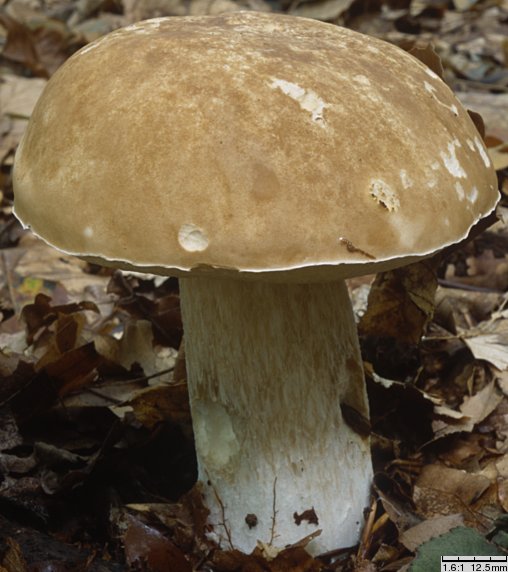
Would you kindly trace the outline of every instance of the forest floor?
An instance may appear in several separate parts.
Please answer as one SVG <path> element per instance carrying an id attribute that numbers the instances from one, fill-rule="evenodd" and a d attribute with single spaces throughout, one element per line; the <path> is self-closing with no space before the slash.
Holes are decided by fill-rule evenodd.
<path id="1" fill-rule="evenodd" d="M 508 541 L 508 0 L 111 0 L 0 0 L 0 557 L 0 572 L 141 570 L 185 572 L 190 570 L 232 572 L 438 570 L 440 554 L 507 554 Z M 359 325 L 371 407 L 372 451 L 376 474 L 371 507 L 359 545 L 314 559 L 298 545 L 269 556 L 260 549 L 248 556 L 198 540 L 196 532 L 204 522 L 193 487 L 196 465 L 186 385 L 177 281 L 104 270 L 56 252 L 22 229 L 12 215 L 11 170 L 15 151 L 34 104 L 51 74 L 76 50 L 120 25 L 155 16 L 216 13 L 238 9 L 279 11 L 328 21 L 383 38 L 406 49 L 432 43 L 441 58 L 445 78 L 465 106 L 482 114 L 486 127 L 486 142 L 499 177 L 502 199 L 497 223 L 439 259 L 378 276 L 352 280 L 349 285 Z"/>

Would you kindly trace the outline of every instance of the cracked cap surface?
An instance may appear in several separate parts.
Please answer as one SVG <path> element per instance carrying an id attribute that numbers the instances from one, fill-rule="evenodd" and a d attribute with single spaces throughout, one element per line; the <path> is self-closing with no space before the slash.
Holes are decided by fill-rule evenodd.
<path id="1" fill-rule="evenodd" d="M 307 19 L 262 13 L 244 12 L 216 16 L 163 18 L 142 22 L 113 32 L 78 51 L 53 75 L 35 109 L 14 161 L 15 214 L 38 235 L 57 248 L 97 262 L 172 275 L 207 272 L 278 279 L 313 280 L 360 274 L 397 266 L 463 239 L 476 222 L 493 210 L 498 199 L 496 174 L 480 137 L 468 115 L 449 88 L 423 64 L 395 46 L 343 28 Z"/>

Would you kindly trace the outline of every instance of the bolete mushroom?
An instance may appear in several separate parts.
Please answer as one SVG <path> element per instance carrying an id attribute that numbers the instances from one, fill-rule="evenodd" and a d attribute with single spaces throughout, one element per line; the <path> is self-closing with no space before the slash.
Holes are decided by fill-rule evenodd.
<path id="1" fill-rule="evenodd" d="M 368 412 L 357 333 L 344 278 L 392 268 L 415 261 L 466 237 L 472 226 L 494 209 L 498 198 L 496 175 L 476 127 L 449 88 L 425 65 L 391 44 L 335 26 L 305 19 L 264 13 L 236 13 L 210 17 L 160 18 L 119 29 L 81 49 L 55 73 L 38 102 L 16 156 L 14 174 L 15 212 L 22 222 L 55 248 L 105 265 L 180 277 L 189 388 L 201 487 L 209 514 L 210 536 L 228 547 L 249 551 L 260 541 L 282 547 L 321 529 L 308 548 L 314 553 L 354 544 L 358 539 L 372 478 L 368 436 L 351 419 L 366 419 Z"/>

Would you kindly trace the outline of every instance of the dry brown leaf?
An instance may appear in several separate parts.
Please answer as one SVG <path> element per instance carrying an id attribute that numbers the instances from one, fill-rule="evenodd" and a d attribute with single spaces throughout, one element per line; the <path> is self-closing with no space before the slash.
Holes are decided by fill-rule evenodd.
<path id="1" fill-rule="evenodd" d="M 139 278 L 126 275 L 120 272 L 115 272 L 108 285 L 108 292 L 118 295 L 117 307 L 137 319 L 143 319 L 151 322 L 156 345 L 157 344 L 174 348 L 179 347 L 183 333 L 179 303 L 179 297 L 176 291 L 176 282 L 169 280 L 163 281 L 160 294 L 155 296 L 151 295 L 145 295 L 140 291 L 143 280 Z"/>
<path id="2" fill-rule="evenodd" d="M 484 440 L 480 434 L 474 433 L 463 433 L 455 435 L 448 448 L 440 453 L 439 457 L 442 462 L 449 466 L 456 468 L 473 468 L 479 470 L 481 460 L 488 454 L 485 448 Z"/>
<path id="3" fill-rule="evenodd" d="M 33 27 L 29 27 L 4 13 L 0 13 L 0 23 L 7 31 L 7 39 L 2 51 L 2 56 L 7 60 L 24 67 L 38 77 L 48 78 L 65 61 L 72 51 L 69 47 L 71 40 L 71 35 L 65 24 L 57 20 L 44 19 L 38 22 Z"/>
<path id="4" fill-rule="evenodd" d="M 14 118 L 18 118 L 28 120 L 37 101 L 47 83 L 45 79 L 37 78 L 27 78 L 18 76 L 13 74 L 6 73 L 1 75 L 0 88 L 0 108 L 3 114 Z"/>
<path id="5" fill-rule="evenodd" d="M 313 0 L 309 1 L 304 1 L 294 2 L 291 6 L 289 13 L 295 16 L 311 18 L 329 22 L 334 21 L 338 18 L 350 8 L 354 0 Z"/>
<path id="6" fill-rule="evenodd" d="M 508 396 L 508 370 L 503 370 L 505 371 L 496 371 L 496 378 L 498 385 L 502 391 L 505 396 Z"/>
<path id="7" fill-rule="evenodd" d="M 116 356 L 109 356 L 111 360 L 128 370 L 135 364 L 141 366 L 145 375 L 150 376 L 157 374 L 159 372 L 169 370 L 175 366 L 177 351 L 170 348 L 164 348 L 160 346 L 154 346 L 152 323 L 146 320 L 130 320 L 125 327 L 123 336 L 117 347 L 117 352 Z M 160 381 L 169 381 L 169 372 Z"/>
<path id="8" fill-rule="evenodd" d="M 385 476 L 378 476 L 375 480 L 374 486 L 376 491 L 379 495 L 382 505 L 386 514 L 397 529 L 401 533 L 415 526 L 421 522 L 421 518 L 415 515 L 411 500 L 399 490 L 395 481 Z"/>
<path id="9" fill-rule="evenodd" d="M 456 95 L 466 107 L 473 109 L 481 114 L 486 126 L 487 142 L 489 136 L 508 143 L 508 115 L 505 110 L 508 108 L 508 93 L 503 93 L 495 94 L 485 91 L 479 92 L 470 91 L 466 92 L 460 92 Z"/>
<path id="10" fill-rule="evenodd" d="M 480 423 L 489 415 L 493 412 L 503 399 L 502 395 L 498 390 L 495 381 L 492 381 L 473 396 L 465 398 L 463 403 L 460 408 L 462 413 L 470 419 L 476 424 Z"/>
<path id="11" fill-rule="evenodd" d="M 19 313 L 24 305 L 31 302 L 39 292 L 51 296 L 55 304 L 64 304 L 70 301 L 80 301 L 87 297 L 97 302 L 105 315 L 110 315 L 112 308 L 112 297 L 106 295 L 106 288 L 109 281 L 109 276 L 85 273 L 86 264 L 75 257 L 64 255 L 27 233 L 23 239 L 19 247 L 1 250 L 2 264 L 0 268 L 0 277 L 5 283 L 10 296 L 10 302 L 15 312 Z"/>
<path id="12" fill-rule="evenodd" d="M 1 564 L 6 572 L 28 572 L 27 564 L 23 556 L 20 545 L 12 538 L 6 538 L 5 542 L 7 549 L 3 557 Z"/>
<path id="13" fill-rule="evenodd" d="M 185 2 L 185 0 L 123 0 L 124 11 L 125 17 L 128 22 L 133 22 L 143 19 L 165 16 L 209 15 L 241 10 L 250 10 L 270 12 L 272 8 L 270 4 L 264 0 L 195 0 L 191 2 Z"/>
<path id="14" fill-rule="evenodd" d="M 427 260 L 413 264 L 388 272 L 378 274 L 370 290 L 368 307 L 367 311 L 360 321 L 359 328 L 361 335 L 382 338 L 391 338 L 407 344 L 415 344 L 419 342 L 423 329 L 432 316 L 434 308 L 434 298 L 437 286 L 437 280 L 433 263 Z"/>
<path id="15" fill-rule="evenodd" d="M 494 365 L 497 369 L 502 370 L 508 369 L 508 333 L 501 334 L 489 334 L 476 336 L 470 339 L 464 339 L 471 350 L 475 358 L 487 361 Z"/>
<path id="16" fill-rule="evenodd" d="M 173 536 L 177 535 L 179 539 L 178 543 L 180 547 L 182 537 L 187 537 L 188 542 L 192 544 L 194 538 L 193 521 L 188 507 L 181 503 L 133 503 L 125 505 L 127 509 L 140 513 L 142 515 L 146 515 L 151 518 L 153 517 L 171 531 Z"/>
<path id="17" fill-rule="evenodd" d="M 469 473 L 465 471 L 451 468 L 436 464 L 431 464 L 424 467 L 414 487 L 413 499 L 419 513 L 426 518 L 456 514 L 464 514 L 469 506 L 481 496 L 491 485 L 490 479 L 483 475 Z"/>
<path id="18" fill-rule="evenodd" d="M 0 79 L 0 111 L 1 115 L 0 119 L 5 126 L 2 127 L 0 135 L 0 164 L 11 153 L 15 150 L 20 141 L 25 129 L 33 108 L 41 93 L 47 81 L 39 78 L 24 78 L 12 74 L 4 73 Z"/>
<path id="19" fill-rule="evenodd" d="M 230 12 L 238 11 L 239 7 L 237 3 L 232 0 L 193 0 L 189 5 L 189 15 L 213 15 Z"/>
<path id="20" fill-rule="evenodd" d="M 136 567 L 154 572 L 192 572 L 192 567 L 189 561 L 185 557 L 182 551 L 168 538 L 160 531 L 143 523 L 134 517 L 130 517 L 128 527 L 125 533 L 124 540 L 125 553 L 127 564 L 131 567 Z"/>
<path id="21" fill-rule="evenodd" d="M 192 434 L 192 425 L 189 406 L 187 386 L 184 384 L 162 384 L 155 387 L 148 388 L 139 392 L 129 401 L 122 407 L 128 407 L 133 413 L 138 421 L 148 428 L 152 429 L 161 422 L 169 420 L 179 425 L 186 430 L 186 432 L 190 437 Z M 113 411 L 117 408 L 113 407 Z"/>
<path id="22" fill-rule="evenodd" d="M 505 512 L 508 512 L 508 454 L 504 454 L 502 458 L 498 460 L 495 464 L 495 468 L 497 473 L 497 487 L 498 499 L 501 506 Z"/>
<path id="23" fill-rule="evenodd" d="M 508 479 L 499 479 L 497 484 L 498 490 L 498 499 L 501 506 L 504 511 L 508 513 Z"/>
<path id="24" fill-rule="evenodd" d="M 430 518 L 415 526 L 403 532 L 399 537 L 399 541 L 409 550 L 413 552 L 422 544 L 449 531 L 453 528 L 464 525 L 464 519 L 462 514 L 451 514 L 446 516 L 441 516 Z"/>
<path id="25" fill-rule="evenodd" d="M 214 569 L 219 572 L 320 572 L 325 566 L 318 560 L 311 557 L 302 546 L 295 545 L 284 549 L 277 549 L 265 544 L 263 548 L 257 547 L 251 555 L 247 555 L 237 550 L 221 551 L 216 552 L 213 556 Z"/>
<path id="26" fill-rule="evenodd" d="M 458 432 L 471 432 L 476 425 L 481 422 L 496 409 L 503 399 L 503 396 L 497 388 L 495 381 L 492 381 L 474 395 L 470 397 L 466 397 L 460 407 L 460 411 L 453 410 L 445 406 L 436 406 L 434 412 L 438 417 L 433 421 L 432 426 L 434 433 L 436 439 Z"/>
<path id="27" fill-rule="evenodd" d="M 427 44 L 423 46 L 417 45 L 412 48 L 409 53 L 421 61 L 431 70 L 440 77 L 443 78 L 444 71 L 440 56 L 436 52 L 431 44 Z"/>
<path id="28" fill-rule="evenodd" d="M 313 558 L 306 552 L 304 548 L 300 546 L 285 549 L 271 562 L 269 568 L 270 572 L 286 572 L 290 571 L 295 572 L 320 572 L 325 566 L 318 560 Z"/>
<path id="29" fill-rule="evenodd" d="M 21 316 L 27 327 L 27 339 L 29 344 L 33 343 L 41 329 L 45 329 L 56 323 L 57 337 L 59 328 L 64 331 L 60 335 L 60 339 L 69 327 L 69 322 L 61 316 L 67 315 L 71 315 L 85 311 L 89 311 L 99 314 L 98 307 L 92 302 L 85 301 L 76 303 L 53 305 L 50 297 L 44 294 L 37 294 L 33 303 L 26 305 L 21 312 Z M 76 334 L 82 330 L 83 320 L 76 318 L 82 324 L 72 328 L 72 331 Z M 76 339 L 75 338 L 70 346 L 75 347 Z M 55 345 L 55 350 L 57 355 L 60 353 Z M 62 321 L 59 326 L 59 320 L 64 320 Z"/>
<path id="30" fill-rule="evenodd" d="M 485 142 L 487 146 L 487 150 L 497 172 L 508 167 L 508 120 L 506 110 L 508 106 L 508 94 L 494 94 L 487 92 L 482 93 L 468 92 L 458 94 L 459 99 L 466 105 L 474 106 L 481 114 L 484 119 L 487 135 Z"/>
<path id="31" fill-rule="evenodd" d="M 98 378 L 97 367 L 101 364 L 102 359 L 95 351 L 93 344 L 90 343 L 70 351 L 60 356 L 57 360 L 45 365 L 44 370 L 49 376 L 58 389 L 58 395 L 62 397 L 92 384 Z"/>
<path id="32" fill-rule="evenodd" d="M 436 311 L 434 317 L 434 322 L 445 328 L 448 332 L 453 333 L 462 330 L 467 330 L 478 325 L 482 321 L 489 319 L 493 311 L 498 308 L 502 299 L 502 294 L 495 292 L 485 292 L 466 290 L 459 288 L 446 287 L 446 288 L 439 287 L 436 294 Z M 477 280 L 477 277 L 471 277 L 451 277 L 450 280 L 455 283 L 467 283 L 470 281 Z M 490 274 L 490 282 L 493 286 L 492 274 Z"/>

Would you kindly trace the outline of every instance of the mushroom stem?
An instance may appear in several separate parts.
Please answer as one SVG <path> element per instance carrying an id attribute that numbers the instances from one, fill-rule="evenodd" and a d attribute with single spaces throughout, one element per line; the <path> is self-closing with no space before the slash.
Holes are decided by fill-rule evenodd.
<path id="1" fill-rule="evenodd" d="M 213 530 L 209 535 L 224 547 L 251 552 L 258 540 L 281 548 L 319 530 L 323 531 L 307 548 L 314 554 L 356 544 L 363 524 L 363 510 L 367 506 L 372 474 L 368 437 L 360 435 L 344 421 L 342 411 L 346 408 L 368 418 L 368 408 L 356 328 L 345 282 L 305 284 L 260 283 L 196 277 L 181 279 L 181 298 L 185 333 L 189 389 L 201 486 Z"/>

